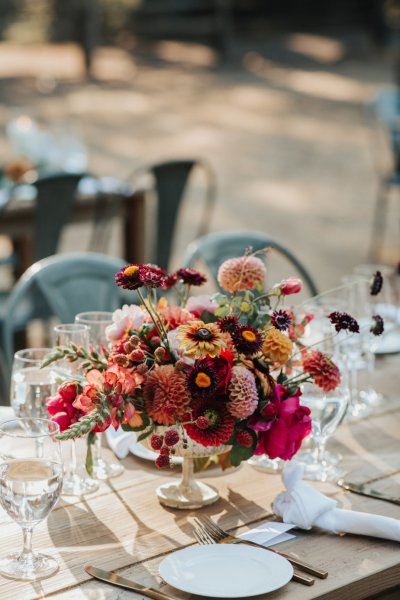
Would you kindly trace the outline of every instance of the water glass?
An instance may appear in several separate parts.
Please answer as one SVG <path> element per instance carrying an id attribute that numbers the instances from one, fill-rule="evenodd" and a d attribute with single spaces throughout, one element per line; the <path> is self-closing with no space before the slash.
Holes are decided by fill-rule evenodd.
<path id="1" fill-rule="evenodd" d="M 99 484 L 79 470 L 76 448 L 77 441 L 73 439 L 63 444 L 68 444 L 70 448 L 70 456 L 68 461 L 64 461 L 65 465 L 65 471 L 62 491 L 63 495 L 68 495 L 80 497 L 98 490 Z M 73 344 L 79 347 L 88 348 L 89 344 L 89 328 L 85 325 L 78 323 L 57 324 L 53 329 L 53 340 L 55 346 L 69 347 Z M 72 379 L 82 377 L 79 371 L 82 360 L 80 359 L 73 362 L 62 359 L 56 363 L 61 367 L 66 379 Z"/>
<path id="2" fill-rule="evenodd" d="M 46 406 L 46 398 L 52 395 L 56 392 L 58 385 L 63 380 L 62 373 L 58 367 L 53 364 L 41 369 L 41 364 L 51 351 L 51 348 L 29 348 L 17 351 L 14 355 L 11 378 L 11 383 L 10 402 L 16 416 L 21 417 L 44 418 L 48 417 Z"/>
<path id="3" fill-rule="evenodd" d="M 346 411 L 350 396 L 346 378 L 342 370 L 342 383 L 334 390 L 326 392 L 321 388 L 312 383 L 305 383 L 301 385 L 302 392 L 301 403 L 311 409 L 312 427 L 311 438 L 314 443 L 315 447 L 314 451 L 305 455 L 300 458 L 305 464 L 305 478 L 314 480 L 325 481 L 338 479 L 340 472 L 336 469 L 331 460 L 326 460 L 326 444 L 328 440 L 335 432 L 337 428 L 343 419 Z"/>
<path id="4" fill-rule="evenodd" d="M 50 576 L 58 570 L 59 565 L 53 557 L 33 552 L 31 543 L 33 528 L 46 518 L 55 505 L 61 492 L 63 472 L 60 445 L 58 440 L 59 428 L 57 424 L 46 419 L 24 418 L 7 421 L 0 425 L 1 450 L 0 461 L 0 503 L 8 515 L 23 529 L 23 548 L 21 552 L 13 552 L 0 560 L 0 574 L 13 579 L 24 580 L 34 580 Z"/>
<path id="5" fill-rule="evenodd" d="M 105 311 L 89 311 L 80 313 L 75 316 L 75 323 L 88 326 L 90 343 L 95 351 L 100 352 L 102 347 L 107 347 L 106 328 L 113 323 L 112 318 L 113 313 Z"/>
<path id="6" fill-rule="evenodd" d="M 107 347 L 106 328 L 113 323 L 112 317 L 114 313 L 103 311 L 90 311 L 77 314 L 75 318 L 75 323 L 83 324 L 87 326 L 89 330 L 89 340 L 90 344 L 94 350 L 101 352 L 102 347 Z M 102 445 L 101 434 L 97 432 L 93 452 L 93 478 L 103 480 L 121 475 L 125 468 L 119 463 L 109 463 L 102 458 Z"/>

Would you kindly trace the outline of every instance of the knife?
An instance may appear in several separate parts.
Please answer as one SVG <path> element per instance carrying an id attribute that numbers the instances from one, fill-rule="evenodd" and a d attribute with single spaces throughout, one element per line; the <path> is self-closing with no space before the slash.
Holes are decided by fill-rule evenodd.
<path id="1" fill-rule="evenodd" d="M 120 576 L 114 573 L 100 569 L 90 565 L 87 565 L 84 570 L 90 575 L 95 578 L 113 585 L 128 589 L 144 595 L 155 600 L 178 600 L 171 596 L 152 588 L 150 588 Z"/>
<path id="2" fill-rule="evenodd" d="M 378 499 L 399 505 L 400 505 L 400 498 L 393 497 L 386 494 L 377 490 L 371 489 L 365 484 L 356 484 L 344 481 L 345 480 L 340 480 L 336 483 L 342 488 L 354 493 L 359 494 L 364 496 Z"/>

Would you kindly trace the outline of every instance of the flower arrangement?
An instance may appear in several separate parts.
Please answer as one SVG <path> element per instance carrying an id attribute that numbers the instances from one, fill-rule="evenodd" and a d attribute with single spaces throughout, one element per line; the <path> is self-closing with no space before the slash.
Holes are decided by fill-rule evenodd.
<path id="1" fill-rule="evenodd" d="M 210 296 L 191 296 L 191 289 L 202 285 L 207 280 L 200 272 L 185 268 L 168 275 L 157 266 L 146 264 L 130 264 L 116 273 L 116 283 L 123 288 L 137 291 L 142 305 L 126 305 L 115 312 L 107 333 L 109 345 L 99 353 L 78 347 L 56 348 L 45 364 L 66 357 L 71 361 L 82 360 L 82 380 L 63 382 L 55 396 L 48 399 L 47 406 L 51 417 L 60 424 L 62 440 L 99 432 L 111 426 L 139 432 L 139 440 L 146 438 L 152 449 L 158 453 L 156 464 L 159 468 L 168 467 L 175 450 L 194 442 L 205 447 L 230 446 L 229 464 L 236 466 L 256 453 L 290 461 L 311 429 L 310 409 L 301 405 L 301 382 L 311 381 L 326 391 L 334 390 L 342 380 L 339 369 L 328 355 L 303 345 L 302 338 L 306 326 L 314 316 L 307 314 L 298 322 L 292 309 L 285 306 L 286 298 L 301 291 L 303 282 L 294 276 L 286 279 L 265 291 L 266 269 L 263 260 L 249 250 L 244 256 L 225 261 L 219 268 L 218 282 L 225 292 Z M 328 315 L 335 331 L 359 332 L 358 322 L 346 313 L 334 312 Z M 180 301 L 172 306 L 165 297 L 158 298 L 156 289 L 173 290 Z M 383 332 L 383 320 L 376 314 L 370 331 L 376 334 Z M 371 284 L 371 293 L 378 293 L 381 281 L 378 273 Z"/>

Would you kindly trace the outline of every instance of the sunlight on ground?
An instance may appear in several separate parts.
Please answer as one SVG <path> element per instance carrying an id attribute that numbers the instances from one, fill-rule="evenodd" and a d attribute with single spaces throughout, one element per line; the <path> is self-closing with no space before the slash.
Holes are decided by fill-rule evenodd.
<path id="1" fill-rule="evenodd" d="M 344 57 L 344 46 L 342 42 L 334 39 L 318 35 L 296 33 L 288 36 L 286 44 L 289 49 L 297 53 L 311 58 L 321 63 L 325 63 L 327 64 L 336 62 L 340 60 Z"/>

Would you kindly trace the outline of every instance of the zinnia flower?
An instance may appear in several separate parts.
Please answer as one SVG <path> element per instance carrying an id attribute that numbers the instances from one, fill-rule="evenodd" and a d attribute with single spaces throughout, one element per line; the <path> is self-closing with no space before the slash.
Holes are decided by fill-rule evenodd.
<path id="1" fill-rule="evenodd" d="M 277 329 L 281 331 L 287 330 L 291 324 L 293 320 L 292 315 L 288 311 L 284 310 L 277 310 L 272 313 L 271 320 L 271 324 Z"/>
<path id="2" fill-rule="evenodd" d="M 185 284 L 193 286 L 200 286 L 206 282 L 207 278 L 203 275 L 197 271 L 189 268 L 182 268 L 175 272 L 178 280 Z"/>
<path id="3" fill-rule="evenodd" d="M 268 358 L 274 362 L 277 362 L 283 364 L 287 362 L 292 352 L 292 342 L 288 337 L 275 328 L 271 328 L 267 330 L 265 339 L 262 348 L 262 352 L 266 358 Z"/>
<path id="4" fill-rule="evenodd" d="M 225 290 L 232 294 L 240 291 L 258 289 L 262 288 L 264 284 L 266 276 L 266 268 L 263 261 L 259 258 L 251 255 L 252 256 L 245 256 L 229 259 L 223 263 L 219 268 L 217 277 L 219 285 Z"/>
<path id="5" fill-rule="evenodd" d="M 153 369 L 146 379 L 143 390 L 145 405 L 145 409 L 148 415 L 160 424 L 167 425 L 175 424 L 177 418 L 180 419 L 187 413 L 187 408 L 191 400 L 186 384 L 186 380 L 185 375 L 181 372 L 176 370 L 173 365 L 164 365 L 157 368 Z"/>
<path id="6" fill-rule="evenodd" d="M 225 443 L 231 438 L 234 428 L 234 419 L 227 409 L 222 399 L 210 400 L 200 398 L 192 400 L 190 417 L 193 422 L 184 424 L 184 428 L 191 439 L 205 446 L 218 446 Z M 199 417 L 205 417 L 207 421 L 204 419 L 200 421 L 201 427 L 199 427 L 196 421 Z"/>
<path id="7" fill-rule="evenodd" d="M 232 339 L 236 349 L 238 352 L 250 356 L 256 354 L 260 349 L 263 343 L 262 338 L 258 330 L 253 327 L 248 325 L 244 326 L 241 325 L 236 327 L 236 328 L 231 334 Z"/>
<path id="8" fill-rule="evenodd" d="M 308 351 L 303 359 L 303 370 L 311 375 L 315 384 L 317 385 L 327 392 L 334 390 L 340 383 L 341 378 L 339 369 L 327 355 L 319 351 Z"/>
<path id="9" fill-rule="evenodd" d="M 261 412 L 260 416 L 249 417 L 248 426 L 258 433 L 258 443 L 255 451 L 256 455 L 266 454 L 270 459 L 279 458 L 286 460 L 290 460 L 300 448 L 302 441 L 311 431 L 312 426 L 310 412 L 310 408 L 300 405 L 300 389 L 291 397 L 285 387 L 279 384 L 275 388 L 274 396 Z"/>
<path id="10" fill-rule="evenodd" d="M 258 403 L 258 397 L 254 374 L 243 366 L 233 366 L 231 378 L 228 388 L 229 400 L 227 404 L 229 412 L 234 416 L 240 419 L 244 419 L 253 414 L 257 407 Z"/>
<path id="11" fill-rule="evenodd" d="M 180 348 L 187 355 L 196 359 L 207 356 L 214 357 L 219 355 L 222 349 L 226 347 L 226 342 L 217 325 L 212 323 L 206 324 L 201 321 L 196 321 L 186 325 L 180 325 L 177 331 L 177 337 L 180 342 Z"/>

